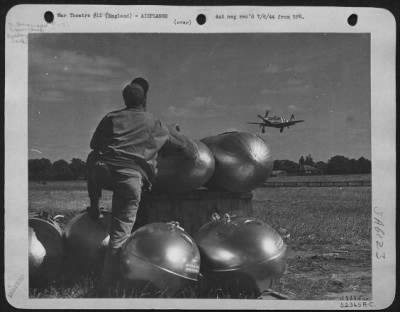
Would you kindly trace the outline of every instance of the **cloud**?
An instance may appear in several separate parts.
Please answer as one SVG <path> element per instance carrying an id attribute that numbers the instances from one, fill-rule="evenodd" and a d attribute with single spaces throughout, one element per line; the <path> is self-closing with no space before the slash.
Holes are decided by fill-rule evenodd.
<path id="1" fill-rule="evenodd" d="M 30 90 L 33 96 L 40 96 L 42 100 L 52 101 L 64 98 L 74 92 L 83 92 L 94 93 L 114 91 L 122 89 L 122 82 L 126 82 L 127 77 L 131 77 L 131 73 L 135 71 L 132 67 L 128 67 L 123 63 L 117 59 L 109 57 L 95 56 L 90 56 L 76 51 L 62 50 L 46 48 L 36 49 L 29 51 L 29 66 Z"/>
<path id="2" fill-rule="evenodd" d="M 289 64 L 270 64 L 265 67 L 263 71 L 266 83 L 266 87 L 262 89 L 258 92 L 262 95 L 277 95 L 277 96 L 289 94 L 296 95 L 305 95 L 310 94 L 312 86 L 312 82 L 310 79 L 309 72 L 312 68 L 311 64 L 303 63 L 287 65 Z"/>
<path id="3" fill-rule="evenodd" d="M 296 64 L 289 66 L 284 66 L 276 64 L 271 64 L 270 62 L 264 69 L 264 73 L 292 73 L 290 74 L 299 73 L 304 73 L 310 70 L 311 68 L 309 64 Z"/>
<path id="4" fill-rule="evenodd" d="M 265 73 L 278 73 L 282 71 L 277 64 L 269 64 L 265 67 L 264 72 Z"/>
<path id="5" fill-rule="evenodd" d="M 228 128 L 222 131 L 223 132 L 235 132 L 240 131 L 240 129 L 233 127 L 229 127 L 231 128 Z"/>
<path id="6" fill-rule="evenodd" d="M 198 108 L 202 109 L 203 108 L 213 107 L 216 105 L 212 102 L 212 98 L 210 96 L 206 97 L 196 96 L 188 103 L 188 106 L 194 108 Z"/>
<path id="7" fill-rule="evenodd" d="M 274 88 L 264 88 L 259 91 L 260 95 L 286 95 L 288 94 L 307 95 L 311 94 L 312 88 L 312 84 L 307 82 L 301 82 L 299 81 L 295 83 L 291 82 L 290 84 L 289 80 L 283 80 L 285 81 L 280 81 L 278 84 L 276 81 Z"/>
<path id="8" fill-rule="evenodd" d="M 252 105 L 249 107 L 253 110 L 257 112 L 266 112 L 264 111 L 269 110 L 272 111 L 274 107 L 266 102 L 257 102 Z"/>
<path id="9" fill-rule="evenodd" d="M 260 90 L 260 94 L 262 95 L 277 94 L 281 93 L 281 90 L 280 89 L 270 88 L 264 88 Z"/>
<path id="10" fill-rule="evenodd" d="M 179 105 L 173 105 L 169 106 L 167 112 L 171 117 L 200 118 L 208 118 L 216 116 L 223 112 L 225 110 L 225 106 L 215 102 L 213 98 L 209 96 L 205 97 L 201 96 L 196 96 L 192 98 L 186 103 L 183 103 Z"/>
<path id="11" fill-rule="evenodd" d="M 295 65 L 287 67 L 285 70 L 286 72 L 299 73 L 304 73 L 310 70 L 310 66 L 305 64 L 295 64 Z"/>
<path id="12" fill-rule="evenodd" d="M 291 86 L 302 85 L 304 83 L 303 80 L 299 79 L 289 79 L 287 82 L 287 84 Z"/>
<path id="13" fill-rule="evenodd" d="M 34 88 L 30 88 L 29 91 L 29 96 L 34 99 L 38 102 L 49 102 L 51 103 L 62 102 L 66 100 L 66 94 L 63 92 L 59 90 L 49 89 L 45 89 L 39 90 Z"/>

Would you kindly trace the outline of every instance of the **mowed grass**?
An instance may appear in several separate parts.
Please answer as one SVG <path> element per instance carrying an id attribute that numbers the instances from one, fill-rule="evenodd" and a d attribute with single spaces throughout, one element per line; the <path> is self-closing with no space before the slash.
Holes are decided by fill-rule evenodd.
<path id="1" fill-rule="evenodd" d="M 261 188 L 254 191 L 254 214 L 261 219 L 286 235 L 286 242 L 289 248 L 288 257 L 288 269 L 280 285 L 280 291 L 291 294 L 293 299 L 333 299 L 340 300 L 345 296 L 352 296 L 371 299 L 371 187 L 289 187 L 287 188 Z"/>
<path id="2" fill-rule="evenodd" d="M 358 181 L 371 181 L 371 174 L 350 174 L 348 175 L 310 175 L 294 176 L 286 175 L 271 177 L 266 182 L 335 182 Z"/>
<path id="3" fill-rule="evenodd" d="M 29 212 L 39 212 L 44 211 L 53 216 L 62 214 L 64 218 L 59 220 L 62 225 L 66 224 L 75 214 L 85 209 L 89 206 L 89 200 L 85 181 L 56 181 L 52 182 L 47 182 L 46 184 L 42 184 L 35 182 L 30 182 L 28 195 L 29 197 Z M 110 209 L 112 200 L 112 192 L 103 190 L 101 203 L 104 208 Z"/>
<path id="4" fill-rule="evenodd" d="M 293 187 L 269 188 L 265 187 L 253 190 L 253 201 L 254 215 L 281 232 L 289 248 L 288 255 L 288 268 L 276 290 L 290 295 L 290 299 L 338 299 L 345 294 L 371 296 L 371 187 Z M 78 212 L 86 208 L 89 203 L 85 181 L 72 182 L 49 182 L 45 184 L 29 183 L 29 211 L 46 211 L 52 215 L 61 214 L 65 216 L 61 222 L 62 227 Z M 72 283 L 58 282 L 44 289 L 30 289 L 30 296 L 38 298 L 72 298 L 97 297 L 94 278 L 90 276 L 84 276 Z M 195 285 L 178 295 L 187 298 L 229 298 L 232 294 L 215 290 L 205 294 L 199 285 Z M 111 206 L 111 192 L 103 192 L 102 206 L 108 210 Z M 130 297 L 127 293 L 117 291 L 116 297 Z M 133 296 L 142 297 L 146 295 L 139 292 Z"/>
<path id="5" fill-rule="evenodd" d="M 371 187 L 291 187 L 283 188 L 260 188 L 254 191 L 253 206 L 255 215 L 276 229 L 283 228 L 289 231 L 291 241 L 296 244 L 320 244 L 327 243 L 339 245 L 344 244 L 350 244 L 369 249 L 371 242 Z"/>

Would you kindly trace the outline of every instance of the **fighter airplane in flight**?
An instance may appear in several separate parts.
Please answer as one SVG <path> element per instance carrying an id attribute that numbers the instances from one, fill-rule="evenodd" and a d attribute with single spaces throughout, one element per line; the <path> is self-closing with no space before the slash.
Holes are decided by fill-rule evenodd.
<path id="1" fill-rule="evenodd" d="M 268 117 L 269 113 L 269 110 L 267 110 L 264 116 L 258 115 L 260 114 L 256 115 L 263 121 L 261 122 L 247 122 L 250 124 L 255 124 L 259 125 L 262 131 L 262 133 L 265 133 L 265 127 L 268 127 L 279 128 L 281 133 L 282 133 L 285 127 L 289 128 L 291 126 L 296 124 L 297 123 L 304 122 L 304 120 L 294 120 L 294 115 L 292 114 L 290 119 L 288 120 L 282 117 L 278 116 L 272 116 Z"/>

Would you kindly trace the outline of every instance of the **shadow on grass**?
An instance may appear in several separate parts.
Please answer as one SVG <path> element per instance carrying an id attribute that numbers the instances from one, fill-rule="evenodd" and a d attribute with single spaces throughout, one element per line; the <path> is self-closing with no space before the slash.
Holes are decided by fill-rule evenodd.
<path id="1" fill-rule="evenodd" d="M 105 293 L 100 287 L 100 279 L 98 274 L 92 273 L 80 274 L 62 274 L 55 280 L 50 283 L 31 283 L 29 293 L 29 298 L 208 298 L 221 299 L 226 298 L 249 299 L 256 299 L 261 293 L 252 286 L 247 289 L 245 285 L 249 285 L 249 283 L 241 279 L 232 279 L 221 282 L 217 282 L 200 277 L 199 282 L 190 281 L 176 293 L 171 295 L 167 289 L 161 290 L 149 281 L 140 280 L 127 283 L 119 281 Z"/>

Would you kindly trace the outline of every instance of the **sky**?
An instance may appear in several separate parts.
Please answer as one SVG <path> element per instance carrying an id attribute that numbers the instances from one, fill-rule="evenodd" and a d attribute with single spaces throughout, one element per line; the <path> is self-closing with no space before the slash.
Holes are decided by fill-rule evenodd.
<path id="1" fill-rule="evenodd" d="M 122 88 L 138 75 L 149 80 L 148 110 L 167 123 L 177 123 L 187 136 L 197 139 L 231 130 L 245 131 L 261 135 L 269 145 L 274 159 L 289 159 L 297 162 L 301 156 L 310 154 L 315 161 L 326 161 L 337 154 L 352 158 L 371 157 L 371 133 L 370 38 L 368 34 L 299 33 L 193 34 L 144 33 L 140 34 L 33 34 L 29 35 L 28 102 L 28 130 L 29 158 L 47 158 L 51 160 L 79 158 L 85 160 L 90 149 L 89 142 L 98 123 L 104 115 L 111 111 L 123 108 Z M 257 125 L 246 124 L 249 121 L 258 121 L 257 114 L 263 114 L 268 109 L 270 114 L 289 118 L 292 113 L 306 122 L 287 128 L 281 133 L 276 128 L 267 128 L 263 135 Z"/>

